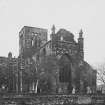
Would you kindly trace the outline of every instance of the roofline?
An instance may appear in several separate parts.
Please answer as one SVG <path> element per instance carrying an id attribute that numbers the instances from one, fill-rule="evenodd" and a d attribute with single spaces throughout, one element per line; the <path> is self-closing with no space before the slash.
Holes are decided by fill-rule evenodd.
<path id="1" fill-rule="evenodd" d="M 22 28 L 26 28 L 24 27 L 29 28 L 34 28 L 42 30 L 44 30 L 48 31 L 48 29 L 36 27 L 29 26 L 25 26 Z"/>

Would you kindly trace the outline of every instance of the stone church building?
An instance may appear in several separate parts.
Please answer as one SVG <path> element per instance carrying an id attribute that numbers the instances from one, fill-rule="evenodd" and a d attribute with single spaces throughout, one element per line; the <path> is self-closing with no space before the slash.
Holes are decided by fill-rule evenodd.
<path id="1" fill-rule="evenodd" d="M 61 29 L 57 32 L 54 30 L 56 30 L 54 25 L 53 25 L 51 34 L 50 35 L 50 40 L 48 40 L 48 31 L 47 29 L 39 28 L 34 27 L 24 26 L 19 33 L 19 56 L 21 56 L 24 58 L 25 62 L 25 66 L 24 70 L 29 70 L 28 65 L 34 64 L 34 69 L 37 75 L 37 80 L 33 82 L 34 86 L 31 84 L 33 86 L 30 86 L 40 92 L 43 90 L 41 86 L 41 83 L 45 83 L 46 86 L 47 84 L 47 82 L 42 81 L 45 80 L 49 80 L 53 91 L 52 93 L 57 93 L 64 94 L 71 93 L 74 88 L 77 93 L 86 93 L 87 86 L 88 87 L 90 87 L 91 91 L 94 93 L 96 89 L 96 72 L 84 59 L 84 43 L 83 32 L 81 29 L 79 33 L 78 41 L 75 41 L 74 38 L 74 34 L 69 31 L 65 29 Z M 52 69 L 50 68 L 49 67 L 49 71 L 46 71 L 45 68 L 48 68 L 44 66 L 48 66 L 51 65 L 52 61 L 48 61 L 48 65 L 47 65 L 46 61 L 47 57 L 55 57 L 55 61 L 53 58 L 53 61 L 54 65 L 56 65 L 56 69 L 54 69 L 54 67 L 52 67 L 54 72 L 52 74 L 50 73 L 49 72 Z M 23 86 L 23 90 L 25 90 L 25 87 L 28 85 L 24 83 Z M 45 63 L 43 67 L 41 69 L 40 66 L 43 62 Z M 39 72 L 40 70 L 40 74 Z M 36 86 L 37 84 L 37 88 Z"/>

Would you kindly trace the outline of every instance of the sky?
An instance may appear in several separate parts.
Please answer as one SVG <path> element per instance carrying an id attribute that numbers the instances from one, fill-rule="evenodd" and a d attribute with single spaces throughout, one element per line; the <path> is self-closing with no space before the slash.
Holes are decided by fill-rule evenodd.
<path id="1" fill-rule="evenodd" d="M 0 56 L 8 56 L 8 52 L 12 51 L 13 55 L 13 56 L 17 57 L 19 53 L 19 32 L 23 26 L 30 26 L 35 27 L 44 28 L 48 29 L 49 35 L 51 32 L 51 28 L 54 23 L 56 27 L 56 31 L 60 29 L 60 28 L 64 28 L 71 32 L 75 35 L 75 39 L 77 40 L 79 31 L 80 31 L 81 27 L 83 31 L 84 43 L 84 52 L 85 60 L 92 65 L 99 63 L 105 62 L 105 13 L 105 0 L 0 0 L 0 50 Z"/>

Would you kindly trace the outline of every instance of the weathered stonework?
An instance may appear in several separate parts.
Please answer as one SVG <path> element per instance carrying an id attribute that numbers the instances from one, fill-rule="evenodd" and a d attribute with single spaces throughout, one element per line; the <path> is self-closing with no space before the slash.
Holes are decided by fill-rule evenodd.
<path id="1" fill-rule="evenodd" d="M 92 67 L 85 61 L 84 60 L 84 47 L 83 49 L 84 44 L 83 34 L 82 29 L 79 34 L 78 42 L 77 43 L 74 39 L 74 35 L 70 32 L 64 29 L 60 29 L 56 34 L 55 31 L 55 26 L 53 26 L 51 36 L 50 34 L 51 38 L 48 42 L 47 37 L 47 30 L 38 28 L 25 26 L 20 32 L 19 35 L 20 40 L 19 44 L 20 50 L 19 52 L 21 56 L 22 53 L 26 62 L 28 59 L 32 59 L 36 65 L 37 68 L 44 57 L 51 56 L 56 56 L 57 59 L 59 63 L 58 64 L 57 79 L 58 80 L 53 82 L 56 82 L 58 89 L 56 89 L 59 94 L 59 92 L 67 94 L 66 93 L 68 92 L 69 89 L 69 94 L 75 86 L 77 92 L 81 90 L 81 86 L 83 89 L 84 87 L 83 92 L 85 91 L 87 86 L 88 86 L 93 90 L 95 91 L 96 85 L 96 71 L 92 69 Z M 82 87 L 81 85 L 81 80 L 83 85 Z"/>

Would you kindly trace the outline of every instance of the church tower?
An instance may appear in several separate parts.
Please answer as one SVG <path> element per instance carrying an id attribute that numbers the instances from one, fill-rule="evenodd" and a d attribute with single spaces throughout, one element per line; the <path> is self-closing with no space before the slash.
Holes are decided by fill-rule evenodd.
<path id="1" fill-rule="evenodd" d="M 78 43 L 79 47 L 79 52 L 80 60 L 84 60 L 84 41 L 82 28 L 79 33 Z"/>
<path id="2" fill-rule="evenodd" d="M 24 26 L 19 33 L 19 55 L 22 54 L 23 54 L 24 57 L 29 57 L 33 55 L 37 49 L 38 49 L 42 46 L 47 42 L 47 30 L 46 29 L 38 28 L 34 27 Z"/>

